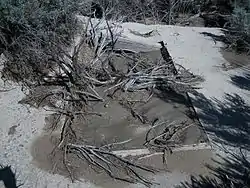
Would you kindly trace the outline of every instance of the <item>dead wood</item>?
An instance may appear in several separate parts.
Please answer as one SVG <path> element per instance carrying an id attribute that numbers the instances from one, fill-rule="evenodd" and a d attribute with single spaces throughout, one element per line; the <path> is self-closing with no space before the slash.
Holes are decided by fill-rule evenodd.
<path id="1" fill-rule="evenodd" d="M 68 152 L 76 153 L 79 158 L 85 161 L 86 161 L 93 166 L 97 167 L 101 169 L 105 172 L 111 177 L 115 179 L 132 183 L 140 182 L 148 186 L 154 184 L 150 181 L 142 177 L 136 170 L 137 169 L 148 172 L 152 173 L 156 172 L 153 169 L 139 165 L 135 164 L 124 158 L 122 158 L 105 149 L 103 148 L 105 147 L 99 148 L 97 148 L 93 146 L 81 145 L 71 144 L 67 144 L 67 148 Z M 117 171 L 124 170 L 124 168 L 127 173 L 127 178 L 117 176 L 117 175 L 118 174 L 113 172 L 119 170 Z"/>

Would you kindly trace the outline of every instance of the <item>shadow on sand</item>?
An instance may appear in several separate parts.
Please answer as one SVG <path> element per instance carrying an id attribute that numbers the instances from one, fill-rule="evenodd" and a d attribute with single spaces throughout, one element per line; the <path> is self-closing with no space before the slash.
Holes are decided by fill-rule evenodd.
<path id="1" fill-rule="evenodd" d="M 250 91 L 250 73 L 245 73 L 241 76 L 236 75 L 232 76 L 231 77 L 231 83 L 237 86 L 242 89 L 249 91 Z"/>
<path id="2" fill-rule="evenodd" d="M 212 140 L 222 145 L 222 147 L 227 148 L 226 146 L 233 146 L 235 149 L 240 148 L 241 152 L 233 151 L 233 153 L 226 150 L 227 155 L 219 156 L 219 159 L 215 160 L 215 166 L 206 165 L 211 172 L 211 176 L 201 176 L 197 177 L 191 176 L 189 181 L 181 182 L 183 183 L 175 188 L 250 188 L 250 161 L 249 156 L 243 154 L 243 150 L 249 153 L 250 149 L 250 107 L 242 97 L 237 94 L 231 94 L 225 93 L 223 101 L 215 98 L 209 99 L 200 93 L 195 93 L 195 94 L 192 100 L 193 105 L 198 109 L 197 112 L 200 120 L 205 127 L 207 133 Z M 247 91 L 250 91 L 250 73 L 246 73 L 241 76 L 236 75 L 232 76 L 230 82 L 236 86 Z"/>
<path id="3" fill-rule="evenodd" d="M 190 181 L 182 182 L 181 185 L 180 185 L 175 188 L 249 188 L 250 186 L 250 161 L 246 159 L 244 155 L 242 153 L 240 154 L 234 154 L 230 153 L 228 157 L 219 157 L 223 160 L 217 161 L 215 161 L 218 167 L 215 167 L 207 165 L 207 169 L 208 167 L 212 172 L 213 177 L 209 176 L 202 176 L 196 177 L 192 176 L 190 177 Z"/>
<path id="4" fill-rule="evenodd" d="M 18 187 L 16 183 L 16 178 L 15 173 L 11 170 L 11 166 L 6 166 L 4 167 L 0 166 L 1 167 L 0 170 L 0 181 L 4 181 L 3 182 L 5 186 L 5 188 L 16 188 Z"/>
<path id="5" fill-rule="evenodd" d="M 224 101 L 221 101 L 214 98 L 212 99 L 207 99 L 203 94 L 197 93 L 192 101 L 194 106 L 199 109 L 197 113 L 198 113 L 199 118 L 204 125 L 207 133 L 213 141 L 222 144 L 226 146 L 232 146 L 250 150 L 250 107 L 239 95 L 235 94 L 224 94 Z"/>

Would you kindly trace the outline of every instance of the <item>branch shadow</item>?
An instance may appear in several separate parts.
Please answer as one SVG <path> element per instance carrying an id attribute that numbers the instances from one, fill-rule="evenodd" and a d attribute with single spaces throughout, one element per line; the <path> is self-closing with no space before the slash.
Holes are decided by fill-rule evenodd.
<path id="1" fill-rule="evenodd" d="M 226 146 L 240 147 L 244 149 L 250 150 L 250 116 L 250 107 L 239 95 L 235 94 L 224 94 L 224 102 L 214 98 L 208 99 L 202 94 L 196 92 L 195 97 L 192 101 L 194 106 L 198 108 L 197 113 L 200 120 L 203 124 L 207 133 L 214 142 L 220 143 Z"/>
<path id="2" fill-rule="evenodd" d="M 224 157 L 220 156 L 220 160 L 215 161 L 215 164 L 217 167 L 207 165 L 207 168 L 211 170 L 212 174 L 212 176 L 201 176 L 197 177 L 191 176 L 189 181 L 182 182 L 181 184 L 176 187 L 177 188 L 249 188 L 250 186 L 250 161 L 246 159 L 244 155 L 242 153 L 240 154 L 234 154 L 230 153 L 228 157 Z"/>
<path id="3" fill-rule="evenodd" d="M 239 76 L 237 75 L 231 76 L 231 83 L 242 89 L 249 91 L 250 91 L 250 73 L 244 73 L 243 76 Z"/>

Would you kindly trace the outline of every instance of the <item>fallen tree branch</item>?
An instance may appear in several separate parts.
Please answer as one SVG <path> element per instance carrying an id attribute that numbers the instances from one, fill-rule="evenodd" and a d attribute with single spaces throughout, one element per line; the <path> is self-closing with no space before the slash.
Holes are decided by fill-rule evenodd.
<path id="1" fill-rule="evenodd" d="M 68 152 L 75 153 L 76 153 L 79 158 L 83 160 L 88 162 L 90 164 L 101 169 L 106 172 L 109 176 L 115 179 L 132 183 L 134 183 L 138 181 L 148 186 L 153 184 L 154 183 L 144 178 L 138 174 L 139 173 L 134 170 L 139 169 L 148 172 L 155 173 L 156 171 L 150 168 L 145 167 L 131 162 L 130 161 L 119 156 L 111 152 L 102 149 L 103 147 L 99 148 L 91 146 L 86 145 L 68 144 L 67 143 L 67 148 Z M 123 169 L 125 168 L 127 170 L 128 174 L 128 178 L 119 177 L 119 176 L 113 173 L 114 169 Z"/>

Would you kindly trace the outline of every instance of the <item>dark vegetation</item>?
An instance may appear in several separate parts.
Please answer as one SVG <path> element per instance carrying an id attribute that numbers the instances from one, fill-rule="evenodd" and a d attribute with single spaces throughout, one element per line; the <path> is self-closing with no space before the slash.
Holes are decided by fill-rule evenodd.
<path id="1" fill-rule="evenodd" d="M 77 11 L 77 1 L 58 1 L 22 0 L 4 0 L 0 2 L 0 52 L 4 54 L 7 60 L 4 64 L 3 78 L 8 78 L 10 75 L 16 82 L 27 80 L 25 83 L 29 85 L 34 83 L 39 84 L 40 80 L 46 75 L 46 69 L 55 64 L 61 66 L 60 60 L 64 54 L 64 48 L 70 44 L 76 28 L 76 23 L 75 14 Z"/>
<path id="2" fill-rule="evenodd" d="M 224 29 L 223 31 L 225 35 L 224 37 L 220 37 L 226 45 L 226 48 L 232 49 L 238 53 L 246 52 L 247 54 L 249 51 L 250 37 L 249 28 L 249 22 L 250 18 L 249 15 L 250 11 L 249 7 L 250 3 L 248 0 L 210 0 L 205 2 L 202 6 L 204 10 L 201 9 L 201 16 L 205 21 L 205 26 L 210 27 L 219 27 Z"/>

